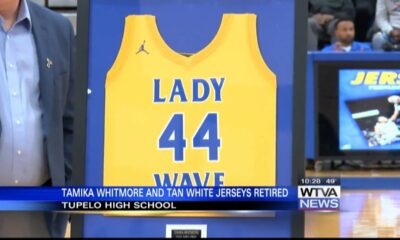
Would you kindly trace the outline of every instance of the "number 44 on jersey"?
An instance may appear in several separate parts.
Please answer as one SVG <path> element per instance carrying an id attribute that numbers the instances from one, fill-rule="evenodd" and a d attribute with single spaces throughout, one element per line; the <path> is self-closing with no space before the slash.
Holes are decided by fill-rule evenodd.
<path id="1" fill-rule="evenodd" d="M 187 141 L 184 137 L 184 114 L 174 114 L 173 116 L 160 136 L 158 141 L 158 145 L 159 149 L 172 149 L 174 161 L 179 162 L 184 161 L 185 150 L 187 146 Z M 221 141 L 218 135 L 218 113 L 208 113 L 205 118 L 200 125 L 192 140 L 193 146 L 195 148 L 208 148 L 208 161 L 219 161 L 219 149 L 221 146 Z"/>

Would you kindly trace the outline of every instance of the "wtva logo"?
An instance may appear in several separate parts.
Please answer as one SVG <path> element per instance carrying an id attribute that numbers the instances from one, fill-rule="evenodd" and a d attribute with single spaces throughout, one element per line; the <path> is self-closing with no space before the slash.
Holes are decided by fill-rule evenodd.
<path id="1" fill-rule="evenodd" d="M 340 210 L 340 186 L 298 186 L 299 209 L 306 210 Z"/>

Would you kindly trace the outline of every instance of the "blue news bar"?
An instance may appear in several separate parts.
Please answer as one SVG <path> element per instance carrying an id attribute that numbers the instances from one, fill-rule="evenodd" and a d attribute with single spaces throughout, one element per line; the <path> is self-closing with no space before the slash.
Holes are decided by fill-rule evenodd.
<path id="1" fill-rule="evenodd" d="M 297 201 L 297 187 L 0 187 L 0 201 L 34 201 L 49 202 L 72 201 L 264 201 L 268 202 L 277 201 L 288 202 L 293 201 Z"/>

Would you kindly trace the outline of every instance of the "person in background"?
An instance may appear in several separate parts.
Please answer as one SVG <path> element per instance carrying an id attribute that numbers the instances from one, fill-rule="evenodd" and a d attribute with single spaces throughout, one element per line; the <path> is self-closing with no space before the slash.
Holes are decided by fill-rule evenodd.
<path id="1" fill-rule="evenodd" d="M 374 50 L 398 50 L 400 42 L 400 0 L 378 0 L 376 8 L 376 23 L 380 30 L 373 36 L 372 43 Z"/>
<path id="2" fill-rule="evenodd" d="M 354 5 L 356 13 L 355 20 L 354 18 L 354 23 L 356 31 L 355 39 L 358 41 L 367 41 L 367 37 L 369 33 L 369 31 L 372 31 L 372 26 L 373 28 L 375 20 L 376 4 L 376 0 L 353 0 Z"/>
<path id="3" fill-rule="evenodd" d="M 73 109 L 73 90 L 75 47 L 75 35 L 71 23 L 65 18 L 28 0 L 0 0 L 0 186 L 64 186 L 70 184 L 72 171 L 71 162 L 74 118 Z M 64 237 L 69 216 L 67 214 L 47 212 L 0 212 L 0 237 Z"/>
<path id="4" fill-rule="evenodd" d="M 354 6 L 351 0 L 309 0 L 309 7 L 308 30 L 308 50 L 313 51 L 318 50 L 318 42 L 323 39 L 328 37 L 331 41 L 333 36 L 335 23 L 338 19 L 342 18 L 349 19 L 353 20 L 355 16 L 355 11 Z"/>
<path id="5" fill-rule="evenodd" d="M 371 48 L 369 44 L 354 41 L 355 36 L 355 32 L 354 25 L 353 21 L 349 19 L 340 19 L 336 21 L 334 34 L 335 38 L 335 42 L 328 46 L 322 49 L 322 52 L 360 52 L 371 51 Z"/>
<path id="6" fill-rule="evenodd" d="M 389 103 L 393 103 L 394 105 L 394 112 L 390 118 L 388 118 L 385 116 L 379 116 L 376 124 L 374 129 L 377 141 L 379 145 L 385 145 L 393 143 L 400 140 L 400 131 L 398 127 L 395 122 L 399 115 L 399 97 L 397 96 L 393 96 L 388 99 Z"/>

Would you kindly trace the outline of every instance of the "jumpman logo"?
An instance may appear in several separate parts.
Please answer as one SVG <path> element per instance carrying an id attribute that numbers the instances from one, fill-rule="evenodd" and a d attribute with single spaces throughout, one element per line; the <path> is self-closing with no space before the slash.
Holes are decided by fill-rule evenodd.
<path id="1" fill-rule="evenodd" d="M 146 50 L 145 49 L 144 45 L 145 47 L 145 39 L 142 45 L 141 45 L 139 49 L 136 53 L 137 54 L 139 54 L 141 52 L 146 52 L 144 53 L 148 54 L 150 53 Z"/>

